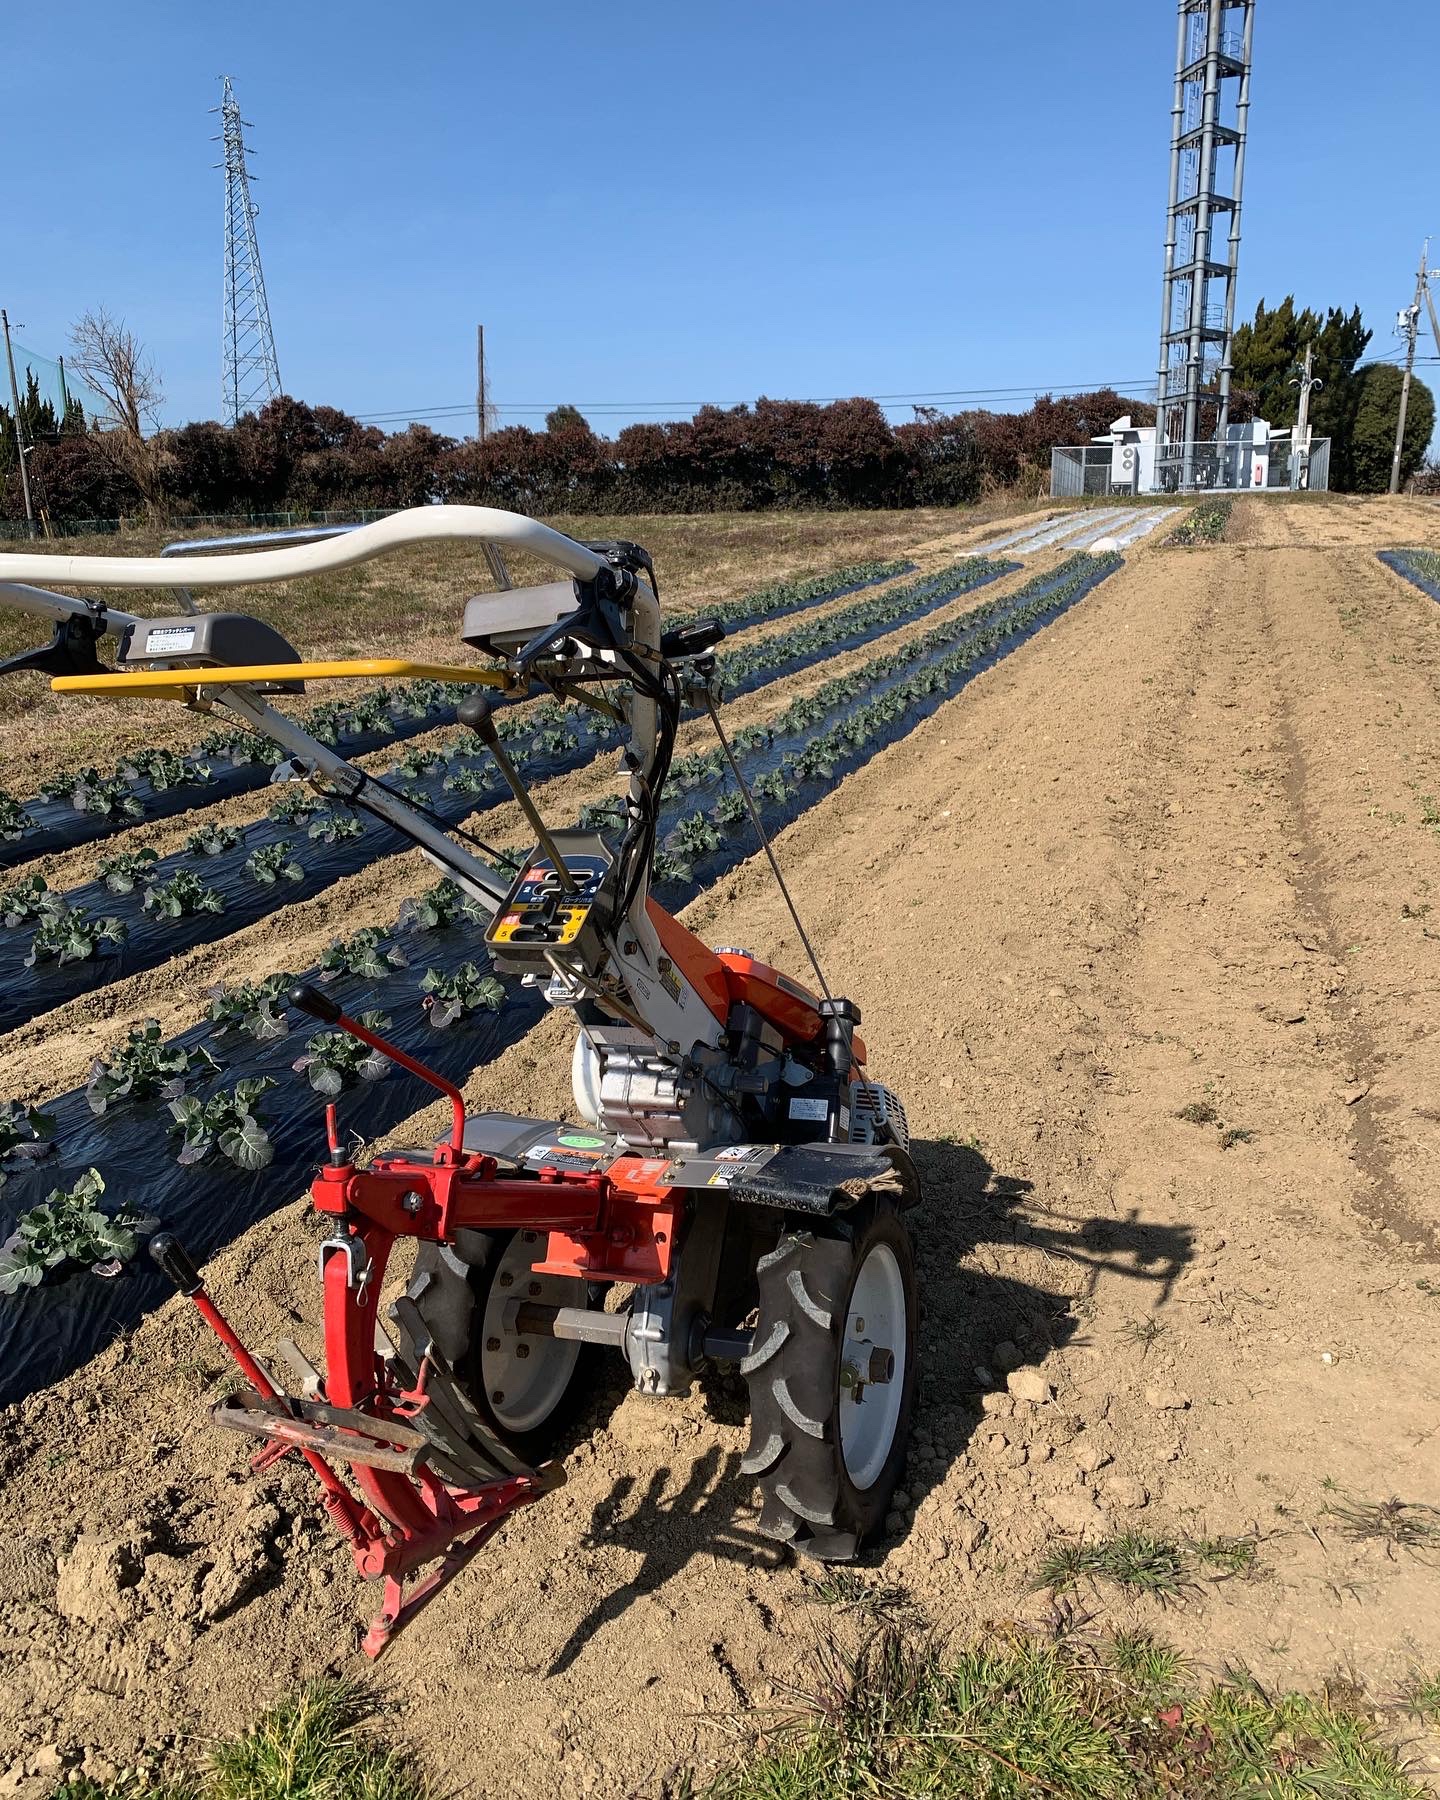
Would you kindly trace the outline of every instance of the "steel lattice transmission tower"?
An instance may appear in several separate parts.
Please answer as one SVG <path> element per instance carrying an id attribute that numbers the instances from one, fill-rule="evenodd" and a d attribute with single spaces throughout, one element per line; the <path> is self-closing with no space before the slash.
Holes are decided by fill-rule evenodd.
<path id="1" fill-rule="evenodd" d="M 1197 469 L 1196 442 L 1200 432 L 1202 395 L 1217 400 L 1216 439 L 1226 438 L 1251 67 L 1255 0 L 1179 0 L 1171 159 L 1157 402 L 1158 441 L 1176 447 L 1180 487 L 1224 483 L 1225 469 L 1219 462 Z M 1228 219 L 1228 239 L 1220 240 Z"/>
<path id="2" fill-rule="evenodd" d="M 255 226 L 257 210 L 250 193 L 249 150 L 243 135 L 250 123 L 243 120 L 229 75 L 222 77 L 221 134 L 225 182 L 224 321 L 222 355 L 222 402 L 226 422 L 233 425 L 240 416 L 277 397 L 282 390 Z"/>

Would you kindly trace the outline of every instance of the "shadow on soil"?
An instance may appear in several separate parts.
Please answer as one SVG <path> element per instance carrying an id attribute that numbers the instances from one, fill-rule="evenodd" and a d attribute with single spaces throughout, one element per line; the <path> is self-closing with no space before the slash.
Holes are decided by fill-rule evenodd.
<path id="1" fill-rule="evenodd" d="M 996 1171 L 975 1146 L 926 1139 L 911 1145 L 925 1199 L 910 1219 L 920 1281 L 919 1379 L 912 1437 L 935 1443 L 939 1464 L 925 1473 L 912 1462 L 904 1483 L 914 1502 L 943 1480 L 945 1469 L 964 1451 L 982 1419 L 980 1369 L 988 1369 L 1002 1389 L 1006 1373 L 993 1366 L 995 1347 L 1007 1343 L 1015 1347 L 1014 1367 L 1036 1364 L 1084 1330 L 1077 1308 L 1103 1276 L 1133 1280 L 1153 1290 L 1152 1305 L 1163 1306 L 1194 1250 L 1188 1225 L 1149 1225 L 1130 1217 L 1075 1219 L 1043 1211 L 1031 1202 L 1032 1182 Z M 641 1556 L 629 1580 L 607 1594 L 577 1625 L 547 1671 L 554 1675 L 570 1667 L 594 1636 L 642 1597 L 654 1593 L 699 1553 L 762 1568 L 779 1566 L 793 1554 L 745 1526 L 752 1485 L 739 1471 L 740 1457 L 713 1445 L 699 1456 L 677 1492 L 667 1495 L 673 1471 L 655 1468 L 642 1490 L 637 1476 L 621 1476 L 594 1510 L 583 1542 L 586 1548 L 621 1547 Z M 1080 1292 L 1060 1292 L 1006 1272 L 1017 1247 L 1037 1252 L 1081 1274 Z M 708 1376 L 705 1397 L 712 1416 L 734 1426 L 747 1417 L 743 1380 L 734 1374 Z"/>

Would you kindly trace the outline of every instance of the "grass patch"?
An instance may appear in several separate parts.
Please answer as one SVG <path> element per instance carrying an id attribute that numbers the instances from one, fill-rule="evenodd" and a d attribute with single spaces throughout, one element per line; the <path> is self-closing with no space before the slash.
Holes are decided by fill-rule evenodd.
<path id="1" fill-rule="evenodd" d="M 1152 1316 L 1141 1319 L 1127 1318 L 1117 1330 L 1117 1336 L 1138 1346 L 1143 1356 L 1167 1328 Z"/>
<path id="2" fill-rule="evenodd" d="M 1407 1503 L 1393 1497 L 1381 1502 L 1358 1501 L 1348 1497 L 1340 1502 L 1326 1505 L 1322 1513 L 1336 1522 L 1336 1528 L 1342 1536 L 1357 1542 L 1373 1541 L 1382 1543 L 1391 1559 L 1399 1548 L 1418 1555 L 1440 1551 L 1440 1510 L 1420 1503 Z"/>
<path id="3" fill-rule="evenodd" d="M 1013 1632 L 956 1650 L 931 1641 L 917 1644 L 885 1629 L 854 1653 L 830 1644 L 822 1653 L 817 1684 L 765 1730 L 753 1752 L 701 1791 L 713 1800 L 834 1800 L 838 1796 L 929 1796 L 936 1800 L 1013 1800 L 1040 1794 L 1067 1800 L 1113 1800 L 1155 1794 L 1235 1800 L 1254 1795 L 1271 1800 L 1420 1800 L 1422 1793 L 1352 1697 L 1271 1696 L 1246 1675 L 1197 1687 L 1174 1652 L 1136 1633 L 1094 1647 L 1078 1640 L 1043 1642 Z"/>
<path id="4" fill-rule="evenodd" d="M 1176 1117 L 1185 1122 L 1200 1125 L 1218 1123 L 1219 1119 L 1218 1111 L 1210 1101 L 1196 1101 L 1188 1104 L 1177 1112 Z"/>
<path id="5" fill-rule="evenodd" d="M 1162 1538 L 1141 1531 L 1126 1531 L 1094 1543 L 1062 1542 L 1050 1548 L 1036 1571 L 1035 1585 L 1061 1591 L 1077 1586 L 1080 1581 L 1108 1582 L 1129 1592 L 1149 1595 L 1164 1602 L 1178 1600 L 1204 1577 L 1215 1581 L 1255 1575 L 1259 1550 L 1253 1537 L 1217 1537 L 1182 1541 Z"/>
<path id="6" fill-rule="evenodd" d="M 1427 1672 L 1417 1672 L 1412 1675 L 1403 1697 L 1404 1706 L 1411 1716 L 1431 1726 L 1440 1726 L 1440 1670 Z"/>
<path id="7" fill-rule="evenodd" d="M 242 1735 L 213 1745 L 199 1774 L 175 1777 L 157 1769 L 149 1779 L 129 1774 L 108 1785 L 77 1776 L 58 1787 L 52 1800 L 178 1800 L 427 1800 L 429 1786 L 416 1770 L 413 1757 L 381 1735 L 372 1722 L 375 1698 L 355 1683 L 322 1681 L 309 1684 L 269 1709 Z"/>
<path id="8" fill-rule="evenodd" d="M 813 1603 L 828 1607 L 838 1612 L 880 1621 L 892 1619 L 914 1609 L 907 1589 L 898 1584 L 881 1581 L 869 1582 L 856 1571 L 842 1567 L 828 1568 L 821 1577 L 805 1577 L 805 1586 Z"/>

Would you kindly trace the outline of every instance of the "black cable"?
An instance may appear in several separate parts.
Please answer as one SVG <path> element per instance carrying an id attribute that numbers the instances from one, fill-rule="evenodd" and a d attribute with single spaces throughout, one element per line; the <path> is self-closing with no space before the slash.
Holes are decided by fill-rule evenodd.
<path id="1" fill-rule="evenodd" d="M 394 788 L 382 779 L 357 769 L 362 784 L 348 797 L 340 796 L 350 804 L 357 804 L 365 787 L 374 787 L 415 812 L 429 823 L 447 834 L 460 838 L 492 859 L 513 871 L 519 869 L 520 863 L 509 853 L 495 848 L 457 824 L 452 824 L 423 802 Z M 374 813 L 376 817 L 387 823 L 382 814 Z"/>
<path id="2" fill-rule="evenodd" d="M 720 721 L 713 695 L 706 693 L 706 705 L 724 754 L 746 805 L 751 820 L 813 969 L 825 1000 L 832 1001 L 833 997 L 813 945 L 799 914 L 779 866 L 750 791 Z"/>

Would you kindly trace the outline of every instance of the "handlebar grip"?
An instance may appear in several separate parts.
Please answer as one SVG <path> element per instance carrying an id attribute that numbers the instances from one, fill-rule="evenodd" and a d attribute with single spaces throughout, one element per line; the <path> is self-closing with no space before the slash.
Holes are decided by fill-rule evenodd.
<path id="1" fill-rule="evenodd" d="M 310 984 L 301 984 L 291 989 L 287 997 L 289 1002 L 299 1010 L 321 1021 L 332 1025 L 338 1023 L 342 1016 L 342 1008 L 335 1000 Z"/>
<path id="2" fill-rule="evenodd" d="M 149 1245 L 150 1256 L 160 1269 L 171 1281 L 183 1297 L 191 1298 L 203 1288 L 203 1279 L 183 1246 L 175 1235 L 170 1233 L 160 1233 L 153 1237 Z"/>
<path id="3" fill-rule="evenodd" d="M 457 722 L 464 727 L 475 732 L 487 744 L 494 738 L 495 734 L 492 716 L 493 702 L 490 692 L 483 688 L 478 688 L 462 700 L 457 710 Z"/>

